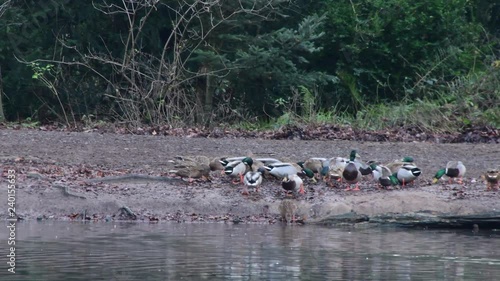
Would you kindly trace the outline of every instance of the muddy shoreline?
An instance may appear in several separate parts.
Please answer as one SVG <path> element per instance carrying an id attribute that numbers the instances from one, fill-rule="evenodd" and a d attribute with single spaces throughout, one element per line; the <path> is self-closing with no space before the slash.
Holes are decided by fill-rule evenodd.
<path id="1" fill-rule="evenodd" d="M 0 150 L 0 165 L 3 176 L 0 198 L 7 198 L 6 179 L 6 170 L 15 169 L 17 178 L 16 201 L 16 213 L 24 219 L 85 220 L 100 221 L 117 220 L 245 223 L 277 223 L 280 219 L 278 206 L 285 197 L 278 183 L 266 180 L 259 194 L 241 195 L 241 187 L 231 184 L 227 178 L 214 174 L 212 182 L 160 181 L 135 179 L 118 182 L 89 182 L 89 179 L 136 174 L 165 177 L 172 164 L 168 161 L 177 155 L 204 155 L 210 157 L 229 155 L 244 155 L 250 151 L 259 156 L 286 157 L 298 161 L 314 156 L 344 156 L 352 149 L 357 149 L 365 160 L 375 160 L 386 162 L 408 155 L 412 155 L 424 174 L 412 186 L 397 190 L 379 190 L 370 179 L 362 181 L 360 192 L 345 191 L 341 188 L 328 187 L 321 182 L 317 184 L 307 183 L 307 194 L 294 199 L 298 208 L 296 213 L 303 223 L 335 223 L 331 219 L 339 215 L 354 214 L 371 218 L 379 218 L 388 214 L 405 215 L 424 212 L 430 214 L 464 216 L 493 213 L 500 210 L 500 191 L 487 192 L 480 176 L 486 169 L 500 165 L 500 145 L 483 143 L 471 144 L 464 143 L 444 144 L 421 142 L 364 142 L 337 140 L 316 141 L 312 140 L 269 140 L 245 138 L 200 138 L 142 135 L 125 135 L 89 132 L 68 132 L 1 129 L 0 136 L 2 143 Z M 462 160 L 468 168 L 464 186 L 441 181 L 435 185 L 431 185 L 431 177 L 449 160 Z M 7 219 L 7 207 L 0 210 L 0 219 Z M 133 219 L 125 208 L 134 213 Z"/>

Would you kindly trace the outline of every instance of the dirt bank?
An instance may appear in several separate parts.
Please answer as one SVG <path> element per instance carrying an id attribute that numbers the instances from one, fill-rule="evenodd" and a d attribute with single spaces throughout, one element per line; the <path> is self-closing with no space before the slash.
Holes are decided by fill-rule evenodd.
<path id="1" fill-rule="evenodd" d="M 278 183 L 270 181 L 265 182 L 260 193 L 242 197 L 240 187 L 231 184 L 229 180 L 214 173 L 214 179 L 210 182 L 161 181 L 134 179 L 118 182 L 88 182 L 89 179 L 130 174 L 141 174 L 165 176 L 172 164 L 167 161 L 178 155 L 205 155 L 211 157 L 227 155 L 243 155 L 250 151 L 259 156 L 288 157 L 297 161 L 313 156 L 346 156 L 352 148 L 358 149 L 364 160 L 390 161 L 411 154 L 424 172 L 413 186 L 398 190 L 378 190 L 370 179 L 363 181 L 360 192 L 345 191 L 341 188 L 329 188 L 322 184 L 307 183 L 307 194 L 296 199 L 298 207 L 297 215 L 308 221 L 314 221 L 328 216 L 350 212 L 372 216 L 387 213 L 404 213 L 422 211 L 432 211 L 441 213 L 468 214 L 500 210 L 499 192 L 486 192 L 480 176 L 486 169 L 500 164 L 500 146 L 496 144 L 443 144 L 419 142 L 404 143 L 340 141 L 270 140 L 235 138 L 198 138 L 163 136 L 130 135 L 3 129 L 0 133 L 0 163 L 4 179 L 9 169 L 15 170 L 17 178 L 16 213 L 26 219 L 81 219 L 83 213 L 86 218 L 100 220 L 127 219 L 126 213 L 129 209 L 136 215 L 136 219 L 149 221 L 164 220 L 187 221 L 235 221 L 273 223 L 279 218 L 278 207 L 284 196 Z M 464 185 L 439 183 L 431 186 L 431 179 L 435 172 L 449 160 L 462 160 L 468 168 Z M 7 182 L 3 180 L 0 196 L 7 203 Z M 6 219 L 7 207 L 0 209 L 0 217 Z"/>

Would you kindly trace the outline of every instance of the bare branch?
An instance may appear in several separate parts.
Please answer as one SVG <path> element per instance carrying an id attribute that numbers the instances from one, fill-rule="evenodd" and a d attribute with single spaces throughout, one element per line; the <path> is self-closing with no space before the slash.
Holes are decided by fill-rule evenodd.
<path id="1" fill-rule="evenodd" d="M 93 8 L 105 15 L 123 17 L 127 25 L 127 34 L 121 38 L 122 42 L 120 58 L 116 57 L 116 46 L 110 48 L 105 38 L 100 37 L 105 52 L 97 52 L 90 47 L 86 50 L 79 50 L 75 47 L 67 45 L 63 39 L 57 41 L 62 47 L 73 51 L 80 57 L 80 61 L 37 60 L 33 62 L 45 62 L 64 65 L 82 66 L 90 70 L 114 89 L 111 93 L 107 89 L 103 96 L 110 98 L 116 106 L 109 111 L 117 110 L 124 119 L 134 122 L 146 119 L 154 123 L 165 122 L 169 123 L 178 122 L 180 116 L 194 122 L 197 109 L 204 108 L 204 103 L 208 100 L 211 107 L 211 96 L 209 86 L 201 87 L 208 95 L 201 99 L 199 95 L 200 90 L 199 83 L 205 80 L 207 86 L 210 78 L 222 79 L 239 66 L 228 66 L 224 60 L 220 59 L 220 67 L 213 69 L 202 66 L 203 71 L 190 69 L 187 64 L 199 50 L 209 50 L 215 54 L 219 53 L 217 42 L 213 34 L 235 19 L 239 15 L 252 15 L 258 21 L 273 20 L 277 6 L 290 0 L 256 0 L 252 1 L 192 0 L 167 1 L 153 0 L 123 0 L 111 3 L 106 0 L 102 0 L 99 4 L 92 2 Z M 141 48 L 143 33 L 153 15 L 158 11 L 167 12 L 171 19 L 170 33 L 163 43 L 161 53 L 157 56 L 143 52 Z M 111 73 L 102 73 L 93 66 L 97 65 L 109 65 L 112 69 Z"/>
<path id="2" fill-rule="evenodd" d="M 6 0 L 5 2 L 0 5 L 0 17 L 4 16 L 3 15 L 7 10 L 11 6 L 12 2 L 11 0 Z"/>

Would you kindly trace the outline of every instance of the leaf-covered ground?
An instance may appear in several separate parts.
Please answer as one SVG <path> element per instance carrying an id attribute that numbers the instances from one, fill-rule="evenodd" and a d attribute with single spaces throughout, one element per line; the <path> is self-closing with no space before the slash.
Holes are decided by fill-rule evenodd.
<path id="1" fill-rule="evenodd" d="M 79 124 L 71 128 L 63 127 L 58 124 L 39 126 L 32 126 L 25 124 L 0 124 L 0 129 L 10 129 L 19 130 L 27 126 L 44 131 L 89 132 L 143 135 L 155 135 L 197 138 L 254 138 L 276 140 L 338 140 L 361 141 L 392 142 L 412 142 L 457 143 L 500 143 L 500 129 L 486 126 L 465 128 L 459 132 L 434 132 L 426 131 L 416 127 L 396 127 L 383 130 L 372 130 L 354 129 L 348 126 L 340 126 L 331 124 L 313 125 L 286 125 L 270 130 L 247 130 L 228 127 L 200 128 L 193 127 L 189 128 L 173 128 L 167 125 L 161 126 L 142 126 L 142 127 L 122 125 L 114 123 Z"/>
<path id="2" fill-rule="evenodd" d="M 500 146 L 490 139 L 489 143 L 438 143 L 429 141 L 383 142 L 362 141 L 352 140 L 327 140 L 331 137 L 312 137 L 315 133 L 308 132 L 306 137 L 265 137 L 265 132 L 249 137 L 249 132 L 233 137 L 227 132 L 220 136 L 204 135 L 195 129 L 179 131 L 178 136 L 167 135 L 159 129 L 139 135 L 95 132 L 80 132 L 16 129 L 0 129 L 0 165 L 4 179 L 8 170 L 15 169 L 17 178 L 16 211 L 19 216 L 29 219 L 83 219 L 104 220 L 133 219 L 149 221 L 191 221 L 250 222 L 273 223 L 280 219 L 278 206 L 285 197 L 277 181 L 266 180 L 259 194 L 252 193 L 248 196 L 241 195 L 241 186 L 232 184 L 228 179 L 215 172 L 211 182 L 197 181 L 189 184 L 184 180 L 160 181 L 131 178 L 120 181 L 100 182 L 97 178 L 137 174 L 166 177 L 173 165 L 168 161 L 177 155 L 205 155 L 210 157 L 246 155 L 249 151 L 258 156 L 281 158 L 285 157 L 297 161 L 316 156 L 347 156 L 351 149 L 357 149 L 364 160 L 375 160 L 386 162 L 406 156 L 412 156 L 423 171 L 422 176 L 412 186 L 397 190 L 379 190 L 369 177 L 362 182 L 360 192 L 344 191 L 342 187 L 330 188 L 322 182 L 315 184 L 307 182 L 307 193 L 294 199 L 298 207 L 296 214 L 301 220 L 312 221 L 329 215 L 350 212 L 372 215 L 390 212 L 401 213 L 425 210 L 440 212 L 463 214 L 496 210 L 500 208 L 499 191 L 487 192 L 480 176 L 486 169 L 500 165 Z M 442 182 L 431 186 L 431 177 L 449 160 L 462 160 L 468 168 L 464 186 Z M 317 135 L 339 134 L 353 135 L 354 130 L 328 130 Z M 295 134 L 293 129 L 275 131 L 273 134 Z M 0 195 L 3 199 L 7 197 L 6 188 L 1 188 Z M 1 218 L 7 217 L 7 207 L 0 211 Z M 493 129 L 492 135 L 499 133 Z M 129 216 L 132 211 L 136 217 Z"/>

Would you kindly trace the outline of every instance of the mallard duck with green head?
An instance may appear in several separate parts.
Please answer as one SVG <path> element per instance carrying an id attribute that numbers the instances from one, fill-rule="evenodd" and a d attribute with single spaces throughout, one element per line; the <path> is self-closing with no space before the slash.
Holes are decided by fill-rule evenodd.
<path id="1" fill-rule="evenodd" d="M 453 178 L 459 178 L 458 182 L 463 185 L 463 176 L 465 175 L 466 169 L 465 165 L 460 161 L 449 161 L 446 165 L 446 167 L 437 171 L 433 179 L 433 183 L 436 183 L 441 177 L 445 175 L 450 178 L 449 179 L 450 184 L 451 183 Z"/>
<path id="2" fill-rule="evenodd" d="M 212 171 L 214 171 L 221 170 L 221 174 L 224 175 L 225 173 L 225 168 L 229 163 L 233 163 L 234 165 L 237 161 L 241 162 L 244 158 L 245 160 L 246 156 L 239 156 L 235 157 L 223 157 L 215 158 L 211 161 L 209 165 Z"/>
<path id="3" fill-rule="evenodd" d="M 298 164 L 294 163 L 274 163 L 276 164 L 272 164 L 264 166 L 265 169 L 272 175 L 277 178 L 284 178 L 286 175 L 290 175 L 295 174 L 307 176 L 308 178 L 312 178 L 314 177 L 314 173 L 310 170 L 306 168 L 301 168 Z"/>
<path id="4" fill-rule="evenodd" d="M 304 188 L 303 181 L 297 174 L 287 174 L 283 176 L 282 184 L 282 188 L 288 192 L 286 193 L 291 193 L 289 192 L 304 194 L 305 192 Z"/>
<path id="5" fill-rule="evenodd" d="M 254 162 L 254 165 L 259 162 L 259 167 L 264 165 L 278 163 L 283 162 L 278 159 L 270 157 L 258 157 L 251 151 L 247 151 L 246 156 L 252 158 Z M 254 171 L 257 171 L 258 167 L 257 169 L 254 169 Z M 260 165 L 261 164 L 263 165 Z"/>
<path id="6" fill-rule="evenodd" d="M 416 166 L 416 165 L 409 163 L 405 164 L 403 164 L 397 171 L 397 172 L 393 174 L 398 180 L 402 185 L 403 187 L 407 184 L 412 182 L 418 177 L 421 175 L 421 169 Z"/>
<path id="7" fill-rule="evenodd" d="M 243 180 L 244 184 L 244 189 L 242 193 L 244 195 L 248 195 L 248 187 L 254 188 L 256 192 L 259 192 L 259 188 L 262 183 L 263 177 L 263 173 L 265 172 L 265 168 L 261 167 L 256 171 L 251 170 L 247 172 L 246 173 Z"/>
<path id="8" fill-rule="evenodd" d="M 321 173 L 322 169 L 323 171 L 324 166 L 328 164 L 329 159 L 322 157 L 311 157 L 302 162 L 299 163 L 303 164 L 300 166 L 302 166 L 309 169 L 315 173 Z"/>
<path id="9" fill-rule="evenodd" d="M 398 185 L 399 181 L 396 176 L 393 175 L 388 167 L 382 165 L 378 165 L 374 163 L 370 165 L 372 169 L 372 175 L 379 185 L 385 188 L 392 186 Z"/>
<path id="10" fill-rule="evenodd" d="M 348 162 L 342 173 L 342 178 L 344 181 L 350 185 L 355 183 L 355 187 L 353 190 L 350 186 L 345 189 L 346 190 L 360 191 L 359 185 L 359 181 L 363 178 L 361 173 L 358 169 L 354 162 Z"/>
<path id="11" fill-rule="evenodd" d="M 414 158 L 410 156 L 406 156 L 401 159 L 397 160 L 395 160 L 392 162 L 386 164 L 385 166 L 391 170 L 391 173 L 397 173 L 397 172 L 403 165 L 407 164 L 411 164 L 416 165 L 414 161 Z"/>
<path id="12" fill-rule="evenodd" d="M 489 191 L 499 188 L 500 172 L 498 169 L 490 169 L 485 173 L 483 175 L 484 180 L 486 180 L 487 188 L 486 190 Z"/>
<path id="13" fill-rule="evenodd" d="M 362 162 L 360 155 L 358 154 L 356 150 L 352 150 L 350 154 L 350 161 L 354 163 L 360 172 L 362 176 L 368 175 L 372 173 L 372 170 L 370 166 L 366 163 Z"/>
<path id="14" fill-rule="evenodd" d="M 354 184 L 355 184 L 355 188 L 353 190 L 350 185 L 344 190 L 348 190 L 359 191 L 359 182 L 362 178 L 362 175 L 355 162 L 356 154 L 357 154 L 354 150 L 352 153 L 351 151 L 350 159 L 347 163 L 342 173 L 342 177 L 344 181 L 348 183 L 349 185 Z"/>
<path id="15" fill-rule="evenodd" d="M 310 170 L 311 171 L 315 174 L 316 174 L 318 178 L 322 178 L 324 179 L 328 174 L 329 167 L 329 163 L 330 159 L 325 158 L 321 157 L 312 157 L 310 158 L 305 160 L 297 163 L 301 168 Z M 316 177 L 312 177 L 313 181 L 317 183 L 317 181 Z"/>
<path id="16" fill-rule="evenodd" d="M 240 162 L 244 159 L 248 157 L 246 156 L 238 156 L 236 157 L 223 157 L 219 159 L 219 163 L 224 167 L 226 167 L 229 163 L 237 161 L 241 161 Z"/>
<path id="17" fill-rule="evenodd" d="M 287 175 L 292 174 L 296 174 L 300 172 L 293 164 L 289 163 L 274 163 L 276 164 L 271 164 L 264 166 L 267 171 L 272 175 L 278 178 L 283 178 Z"/>
<path id="18" fill-rule="evenodd" d="M 243 175 L 248 171 L 250 171 L 252 166 L 253 162 L 252 158 L 248 157 L 246 157 L 240 161 L 238 161 L 238 160 L 227 163 L 224 169 L 224 173 L 229 176 L 233 178 L 239 177 L 240 181 L 238 182 L 233 181 L 234 184 L 241 183 L 243 183 Z"/>

